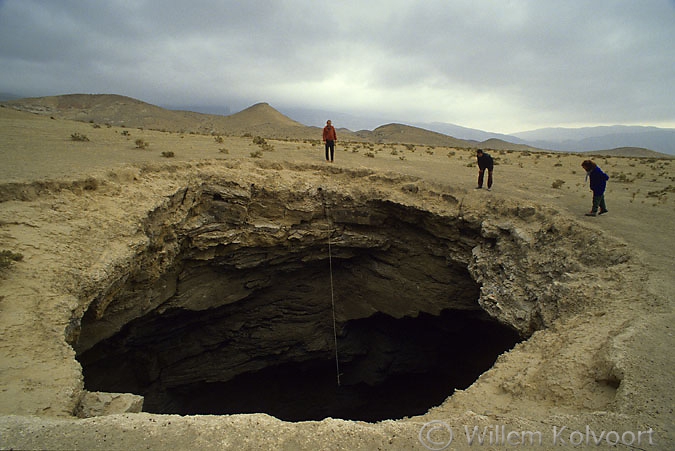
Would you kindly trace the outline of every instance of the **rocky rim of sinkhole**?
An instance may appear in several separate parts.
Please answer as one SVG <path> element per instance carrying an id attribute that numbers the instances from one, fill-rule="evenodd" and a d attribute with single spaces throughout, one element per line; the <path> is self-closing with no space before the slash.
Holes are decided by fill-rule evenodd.
<path id="1" fill-rule="evenodd" d="M 243 175 L 240 163 L 179 170 L 151 207 L 138 217 L 142 238 L 80 287 L 79 301 L 65 334 L 83 368 L 84 388 L 76 409 L 80 417 L 112 412 L 108 401 L 103 412 L 95 411 L 103 392 L 135 393 L 132 409 L 158 413 L 211 414 L 261 412 L 292 421 L 333 417 L 371 421 L 422 414 L 445 400 L 456 389 L 464 389 L 492 365 L 500 354 L 557 321 L 601 308 L 591 302 L 589 276 L 604 277 L 607 286 L 620 283 L 614 271 L 630 260 L 625 248 L 545 207 L 521 202 L 486 200 L 482 205 L 467 201 L 464 190 L 431 184 L 414 177 L 369 171 L 258 163 Z M 592 374 L 598 388 L 590 407 L 601 410 L 611 404 L 621 381 L 611 362 L 597 358 Z M 433 393 L 413 392 L 408 402 L 392 395 L 430 385 Z"/>

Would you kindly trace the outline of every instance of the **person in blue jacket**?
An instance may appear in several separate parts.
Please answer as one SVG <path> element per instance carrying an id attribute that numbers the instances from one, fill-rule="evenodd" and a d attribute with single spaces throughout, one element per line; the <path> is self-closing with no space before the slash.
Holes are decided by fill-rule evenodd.
<path id="1" fill-rule="evenodd" d="M 596 216 L 597 214 L 601 215 L 607 213 L 608 211 L 606 207 L 604 196 L 607 181 L 610 177 L 602 171 L 597 165 L 596 163 L 590 160 L 584 160 L 581 165 L 587 174 L 586 178 L 590 180 L 590 188 L 593 192 L 592 209 L 586 216 Z"/>

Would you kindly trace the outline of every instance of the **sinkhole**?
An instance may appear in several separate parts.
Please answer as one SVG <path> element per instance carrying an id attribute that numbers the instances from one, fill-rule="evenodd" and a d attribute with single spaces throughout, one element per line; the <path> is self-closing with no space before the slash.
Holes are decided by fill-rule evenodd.
<path id="1" fill-rule="evenodd" d="M 480 287 L 468 270 L 477 246 L 495 246 L 494 239 L 482 237 L 479 224 L 454 215 L 441 215 L 385 199 L 360 199 L 350 195 L 318 191 L 303 194 L 223 183 L 184 188 L 150 214 L 144 226 L 148 240 L 93 298 L 81 321 L 80 332 L 74 345 L 88 391 L 127 392 L 144 396 L 144 412 L 173 414 L 215 414 L 266 413 L 287 421 L 319 420 L 329 417 L 370 422 L 422 414 L 441 403 L 457 389 L 467 388 L 505 352 L 522 339 L 515 329 L 488 315 L 479 305 Z"/>

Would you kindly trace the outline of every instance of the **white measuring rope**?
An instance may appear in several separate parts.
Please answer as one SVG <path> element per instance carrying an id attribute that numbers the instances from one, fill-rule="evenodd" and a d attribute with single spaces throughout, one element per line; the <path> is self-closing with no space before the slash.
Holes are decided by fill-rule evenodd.
<path id="1" fill-rule="evenodd" d="M 338 348 L 337 335 L 336 320 L 335 305 L 334 296 L 333 279 L 332 260 L 331 239 L 332 229 L 332 225 L 329 230 L 328 239 L 329 268 L 330 276 L 331 301 L 332 305 L 333 325 L 334 338 L 335 352 L 336 372 L 337 380 L 337 385 L 340 386 L 340 372 L 339 363 Z"/>
<path id="2" fill-rule="evenodd" d="M 340 375 L 338 347 L 337 335 L 336 316 L 333 279 L 332 256 L 332 248 L 331 237 L 333 229 L 332 223 L 328 213 L 328 209 L 322 192 L 321 197 L 327 222 L 329 226 L 328 235 L 328 247 L 329 267 L 330 283 L 331 299 L 333 323 L 334 342 L 335 354 L 337 385 L 340 386 Z M 319 188 L 319 192 L 321 192 L 321 188 Z"/>

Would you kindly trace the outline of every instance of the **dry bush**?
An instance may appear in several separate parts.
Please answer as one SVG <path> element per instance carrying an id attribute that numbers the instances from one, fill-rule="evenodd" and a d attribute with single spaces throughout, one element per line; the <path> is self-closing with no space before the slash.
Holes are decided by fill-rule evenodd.
<path id="1" fill-rule="evenodd" d="M 0 269 L 6 268 L 10 266 L 15 262 L 23 260 L 23 255 L 19 253 L 15 253 L 11 251 L 7 250 L 2 250 L 0 253 Z"/>
<path id="2" fill-rule="evenodd" d="M 89 139 L 86 135 L 76 132 L 71 134 L 71 140 L 76 141 L 83 142 L 87 142 L 90 140 Z"/>

